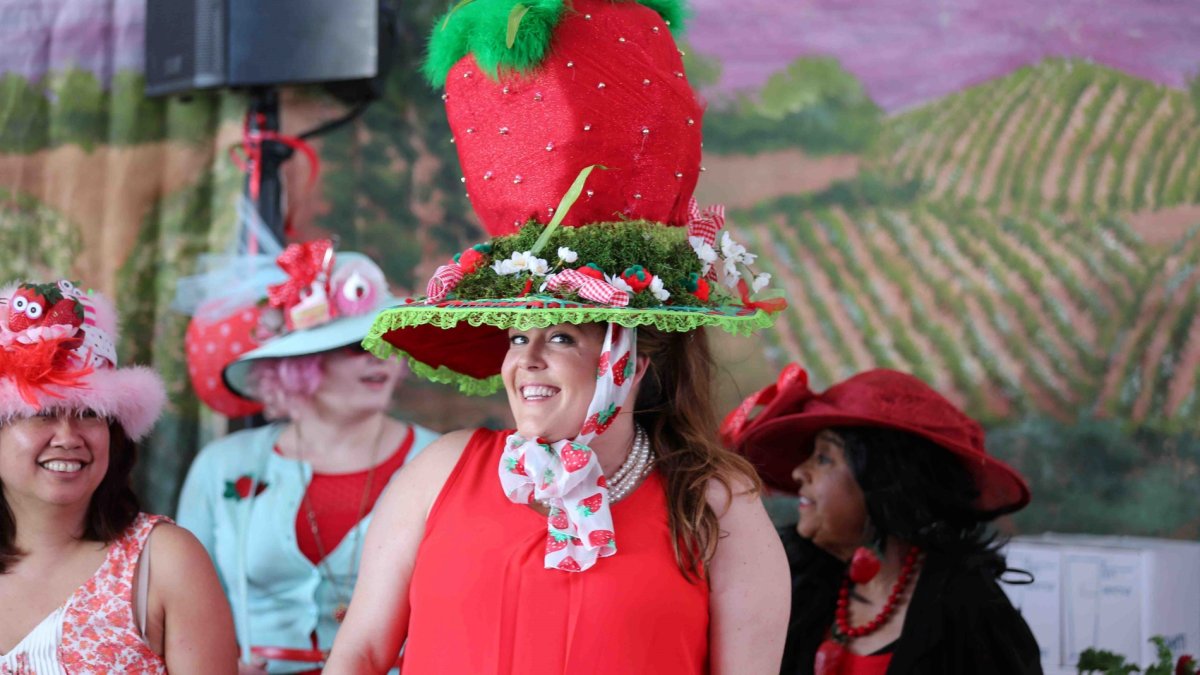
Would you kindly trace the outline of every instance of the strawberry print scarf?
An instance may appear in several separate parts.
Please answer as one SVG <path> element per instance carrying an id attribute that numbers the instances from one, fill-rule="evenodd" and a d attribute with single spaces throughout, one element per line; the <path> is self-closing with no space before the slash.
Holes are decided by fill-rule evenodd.
<path id="1" fill-rule="evenodd" d="M 599 558 L 616 553 L 608 487 L 598 459 L 587 443 L 608 429 L 620 411 L 632 386 L 632 377 L 636 367 L 636 330 L 609 323 L 598 366 L 596 389 L 583 426 L 576 438 L 550 443 L 543 439 L 526 439 L 515 433 L 507 438 L 498 469 L 501 484 L 506 495 L 514 503 L 529 504 L 535 500 L 547 500 L 550 507 L 546 545 L 545 568 L 581 572 L 593 566 Z"/>

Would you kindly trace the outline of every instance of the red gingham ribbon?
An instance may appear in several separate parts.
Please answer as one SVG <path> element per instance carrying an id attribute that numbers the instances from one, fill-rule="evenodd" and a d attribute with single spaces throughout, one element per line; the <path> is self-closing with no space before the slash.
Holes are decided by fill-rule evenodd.
<path id="1" fill-rule="evenodd" d="M 552 275 L 547 282 L 547 290 L 554 291 L 563 289 L 577 292 L 582 297 L 602 304 L 618 307 L 626 307 L 630 301 L 628 293 L 617 288 L 607 282 L 596 279 L 573 269 L 567 269 Z"/>
<path id="2" fill-rule="evenodd" d="M 697 200 L 693 196 L 689 202 L 688 237 L 699 237 L 711 246 L 715 245 L 717 232 L 724 226 L 725 218 L 725 205 L 718 204 L 712 205 L 702 210 L 698 206 Z"/>
<path id="3" fill-rule="evenodd" d="M 427 285 L 426 294 L 428 302 L 440 302 L 457 286 L 464 276 L 464 272 L 461 266 L 455 263 L 439 266 Z"/>

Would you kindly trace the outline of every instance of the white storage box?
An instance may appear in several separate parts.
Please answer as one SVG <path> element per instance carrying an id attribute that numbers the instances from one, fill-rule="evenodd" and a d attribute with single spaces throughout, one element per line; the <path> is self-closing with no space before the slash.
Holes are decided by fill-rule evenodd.
<path id="1" fill-rule="evenodd" d="M 1149 641 L 1153 635 L 1163 635 L 1176 654 L 1200 652 L 1200 543 L 1130 537 L 1110 537 L 1086 535 L 1049 534 L 1014 538 L 1004 550 L 1010 567 L 1030 571 L 1036 578 L 1030 585 L 1001 584 L 1016 607 L 1020 609 L 1041 647 L 1043 666 L 1047 674 L 1075 674 L 1079 653 L 1090 647 L 1116 652 L 1142 667 L 1157 660 L 1155 649 Z"/>

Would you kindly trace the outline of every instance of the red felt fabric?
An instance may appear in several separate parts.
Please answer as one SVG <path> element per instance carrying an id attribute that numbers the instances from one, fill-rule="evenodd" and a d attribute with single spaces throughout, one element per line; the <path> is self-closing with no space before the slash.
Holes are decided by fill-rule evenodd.
<path id="1" fill-rule="evenodd" d="M 545 224 L 581 170 L 596 163 L 608 168 L 591 173 L 584 192 L 563 221 L 565 227 L 627 219 L 641 219 L 681 226 L 687 223 L 689 201 L 700 173 L 702 108 L 686 79 L 680 54 L 666 24 L 655 11 L 636 3 L 614 3 L 609 0 L 575 0 L 556 29 L 548 56 L 540 68 L 528 75 L 501 74 L 499 82 L 486 76 L 469 54 L 450 70 L 446 85 L 446 108 L 470 200 L 488 232 L 494 236 L 509 234 L 531 219 Z"/>

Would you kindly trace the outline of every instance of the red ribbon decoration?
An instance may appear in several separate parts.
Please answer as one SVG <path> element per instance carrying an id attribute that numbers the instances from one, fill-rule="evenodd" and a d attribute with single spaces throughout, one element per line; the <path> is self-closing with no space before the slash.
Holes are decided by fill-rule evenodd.
<path id="1" fill-rule="evenodd" d="M 306 194 L 314 188 L 320 174 L 320 160 L 314 148 L 301 138 L 284 134 L 274 131 L 260 129 L 265 122 L 265 115 L 257 114 L 255 127 L 251 128 L 251 112 L 244 118 L 242 145 L 230 148 L 230 159 L 242 172 L 250 174 L 249 190 L 251 200 L 257 202 L 261 188 L 262 145 L 266 141 L 278 142 L 304 155 L 309 165 L 310 170 L 305 189 Z M 285 232 L 290 234 L 290 221 L 285 227 Z M 236 152 L 241 149 L 241 156 Z"/>
<path id="2" fill-rule="evenodd" d="M 567 269 L 552 275 L 547 282 L 547 289 L 551 291 L 565 290 L 577 292 L 580 296 L 589 300 L 606 305 L 617 307 L 626 307 L 629 302 L 629 294 L 604 281 L 599 280 L 573 269 Z"/>
<path id="3" fill-rule="evenodd" d="M 711 246 L 715 246 L 717 233 L 725 224 L 725 206 L 720 204 L 711 205 L 703 210 L 699 209 L 697 200 L 694 196 L 690 199 L 688 207 L 689 211 L 688 236 L 701 238 L 704 242 Z"/>
<path id="4" fill-rule="evenodd" d="M 464 276 L 464 270 L 457 262 L 437 267 L 434 275 L 427 284 L 426 294 L 428 302 L 441 302 L 458 284 Z"/>
<path id="5" fill-rule="evenodd" d="M 784 298 L 773 298 L 761 301 L 751 301 L 749 289 L 744 279 L 740 279 L 737 286 L 741 297 L 741 302 L 746 309 L 761 309 L 770 314 L 785 310 L 788 304 Z"/>
<path id="6" fill-rule="evenodd" d="M 328 273 L 332 267 L 332 242 L 328 240 L 317 240 L 303 243 L 290 244 L 276 259 L 277 264 L 288 276 L 288 281 L 268 287 L 268 302 L 272 306 L 286 311 L 301 301 L 301 292 L 311 285 L 322 271 L 326 272 L 326 295 L 330 294 Z"/>
<path id="7" fill-rule="evenodd" d="M 768 405 L 777 398 L 779 391 L 789 388 L 794 382 L 799 381 L 804 388 L 808 389 L 808 374 L 798 363 L 789 363 L 779 374 L 776 382 L 747 397 L 742 403 L 728 414 L 722 423 L 720 429 L 721 438 L 726 447 L 733 447 L 749 422 L 749 414 L 755 407 Z"/>

